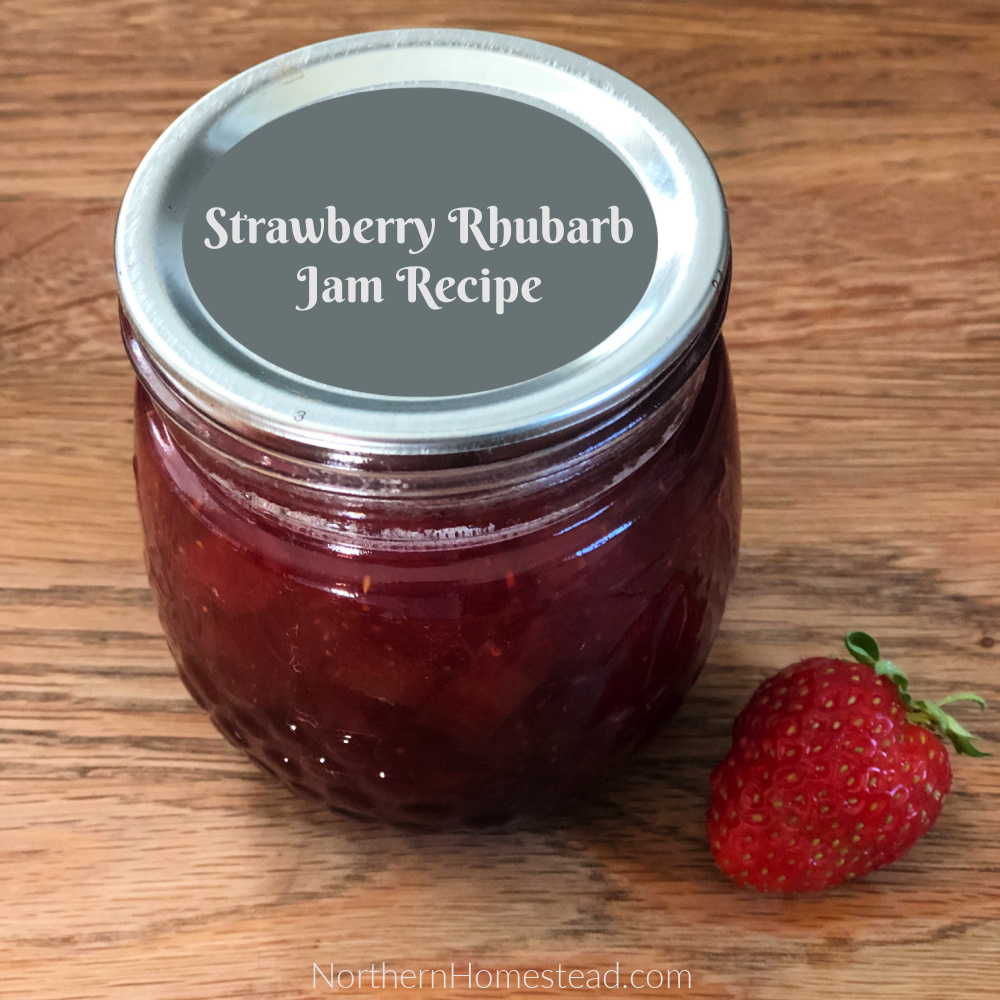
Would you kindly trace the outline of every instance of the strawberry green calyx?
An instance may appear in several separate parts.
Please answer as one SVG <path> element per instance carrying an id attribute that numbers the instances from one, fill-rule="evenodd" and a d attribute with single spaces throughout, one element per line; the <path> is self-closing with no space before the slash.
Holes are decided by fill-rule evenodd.
<path id="1" fill-rule="evenodd" d="M 985 757 L 991 755 L 976 748 L 971 741 L 978 738 L 972 734 L 943 709 L 943 705 L 958 701 L 973 701 L 982 708 L 986 707 L 985 701 L 979 696 L 970 692 L 961 692 L 950 695 L 938 702 L 915 699 L 908 691 L 908 678 L 893 662 L 881 658 L 878 644 L 869 634 L 855 630 L 844 637 L 845 644 L 854 659 L 873 668 L 878 674 L 891 680 L 897 687 L 909 721 L 923 726 L 940 735 L 948 738 L 958 753 L 974 757 Z"/>

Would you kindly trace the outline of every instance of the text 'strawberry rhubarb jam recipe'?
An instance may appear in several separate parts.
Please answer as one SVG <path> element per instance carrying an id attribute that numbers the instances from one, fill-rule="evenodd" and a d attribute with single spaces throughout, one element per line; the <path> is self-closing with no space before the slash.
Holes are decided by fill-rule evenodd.
<path id="1" fill-rule="evenodd" d="M 186 686 L 226 738 L 295 792 L 356 814 L 430 826 L 497 823 L 565 801 L 650 740 L 677 708 L 704 663 L 721 616 L 738 549 L 740 488 L 736 414 L 721 328 L 731 272 L 727 220 L 718 179 L 694 138 L 662 104 L 622 77 L 573 53 L 513 37 L 454 30 L 407 30 L 355 36 L 311 46 L 253 68 L 208 94 L 171 125 L 142 162 L 124 198 L 116 240 L 124 342 L 137 373 L 135 469 L 149 572 L 165 634 Z"/>

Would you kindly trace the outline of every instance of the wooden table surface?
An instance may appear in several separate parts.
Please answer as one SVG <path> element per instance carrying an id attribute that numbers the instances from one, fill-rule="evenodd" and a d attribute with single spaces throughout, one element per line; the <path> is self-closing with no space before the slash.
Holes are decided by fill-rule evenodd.
<path id="1" fill-rule="evenodd" d="M 938 827 L 893 868 L 820 897 L 772 898 L 735 890 L 715 871 L 702 832 L 709 769 L 725 753 L 732 718 L 762 676 L 801 656 L 835 651 L 846 628 L 865 627 L 935 695 L 972 687 L 992 702 L 969 722 L 1000 750 L 1000 8 L 995 0 L 907 0 L 898 3 L 710 2 L 284 2 L 3 0 L 0 16 L 0 997 L 164 1000 L 303 997 L 332 992 L 312 968 L 464 968 L 689 970 L 692 996 L 718 999 L 996 997 L 1000 963 L 1000 758 L 957 762 L 954 789 Z M 700 682 L 676 721 L 635 766 L 566 816 L 513 832 L 424 836 L 361 824 L 289 798 L 220 738 L 177 680 L 146 585 L 130 467 L 132 378 L 117 333 L 111 242 L 119 199 L 142 154 L 175 115 L 223 79 L 282 51 L 344 33 L 411 25 L 456 25 L 517 33 L 574 49 L 628 75 L 675 109 L 711 153 L 731 203 L 735 275 L 727 332 L 739 396 L 745 476 L 744 542 L 738 576 L 718 642 Z"/>

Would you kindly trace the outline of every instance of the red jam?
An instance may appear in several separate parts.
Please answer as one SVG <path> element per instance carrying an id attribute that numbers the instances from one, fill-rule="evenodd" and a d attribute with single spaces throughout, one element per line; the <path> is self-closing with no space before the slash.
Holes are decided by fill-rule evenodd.
<path id="1" fill-rule="evenodd" d="M 677 431 L 651 452 L 648 438 L 631 443 L 646 459 L 620 478 L 606 461 L 551 488 L 511 490 L 492 501 L 372 502 L 326 494 L 312 499 L 283 481 L 241 471 L 164 416 L 141 386 L 136 395 L 136 475 L 150 577 L 168 641 L 188 689 L 227 739 L 295 792 L 355 814 L 427 826 L 496 823 L 564 801 L 591 786 L 597 776 L 643 746 L 671 716 L 698 675 L 718 627 L 738 548 L 739 482 L 736 417 L 727 356 L 720 338 L 704 366 L 704 379 Z M 357 535 L 318 528 L 323 512 L 337 509 L 362 526 Z"/>

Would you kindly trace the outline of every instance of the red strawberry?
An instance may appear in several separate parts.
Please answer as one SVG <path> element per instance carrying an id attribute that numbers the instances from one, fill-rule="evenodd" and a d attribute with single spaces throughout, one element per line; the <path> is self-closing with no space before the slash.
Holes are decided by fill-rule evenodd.
<path id="1" fill-rule="evenodd" d="M 852 632 L 844 640 L 856 662 L 814 657 L 787 667 L 760 685 L 734 724 L 732 749 L 711 775 L 711 802 L 707 818 L 707 834 L 713 855 L 725 874 L 741 885 L 764 891 L 789 892 L 815 891 L 839 884 L 898 859 L 935 824 L 952 779 L 947 750 L 938 735 L 947 736 L 959 753 L 986 757 L 970 743 L 975 738 L 940 707 L 950 701 L 973 700 L 985 707 L 981 697 L 965 692 L 943 699 L 940 704 L 916 700 L 908 693 L 906 676 L 889 661 L 881 659 L 876 642 L 865 633 Z"/>

